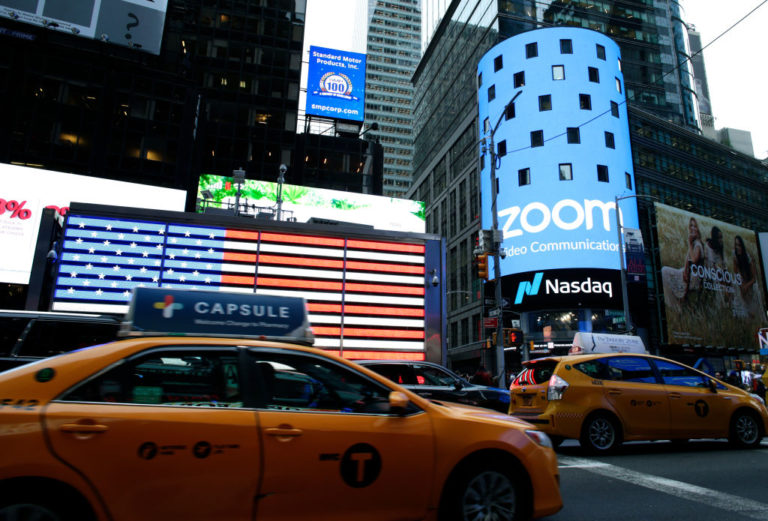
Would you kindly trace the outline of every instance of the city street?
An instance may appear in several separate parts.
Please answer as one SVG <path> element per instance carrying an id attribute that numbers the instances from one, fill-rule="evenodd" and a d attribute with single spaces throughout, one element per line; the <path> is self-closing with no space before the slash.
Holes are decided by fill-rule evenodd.
<path id="1" fill-rule="evenodd" d="M 692 441 L 683 445 L 674 445 L 667 441 L 630 443 L 623 446 L 615 455 L 599 457 L 585 455 L 575 441 L 566 441 L 558 451 L 564 507 L 558 514 L 541 519 L 548 521 L 595 521 L 620 519 L 624 521 L 705 521 L 726 520 L 731 521 L 768 520 L 768 497 L 765 492 L 768 479 L 768 439 L 764 439 L 759 450 L 732 450 L 724 440 L 710 441 Z"/>

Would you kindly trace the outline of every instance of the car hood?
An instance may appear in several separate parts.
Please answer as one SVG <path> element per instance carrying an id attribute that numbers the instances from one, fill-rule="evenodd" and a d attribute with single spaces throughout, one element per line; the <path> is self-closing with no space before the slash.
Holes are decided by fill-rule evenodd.
<path id="1" fill-rule="evenodd" d="M 520 428 L 535 428 L 530 424 L 518 418 L 488 409 L 484 408 L 450 402 L 433 400 L 445 413 L 456 417 L 460 417 L 469 420 L 476 420 L 490 422 L 502 425 L 508 427 L 514 426 Z"/>

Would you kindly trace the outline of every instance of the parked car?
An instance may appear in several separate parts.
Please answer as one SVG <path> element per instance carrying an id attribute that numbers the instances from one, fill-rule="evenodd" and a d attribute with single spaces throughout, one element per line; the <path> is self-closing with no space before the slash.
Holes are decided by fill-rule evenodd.
<path id="1" fill-rule="evenodd" d="M 582 447 L 593 453 L 607 453 L 617 448 L 623 441 L 668 439 L 678 442 L 696 438 L 726 438 L 734 445 L 741 448 L 758 447 L 768 428 L 768 411 L 761 399 L 743 390 L 716 379 L 705 373 L 675 361 L 651 355 L 621 353 L 549 357 L 528 361 L 511 385 L 510 413 L 533 424 L 551 436 L 555 445 L 566 438 L 578 439 Z"/>
<path id="2" fill-rule="evenodd" d="M 517 419 L 477 408 L 430 402 L 366 368 L 314 347 L 304 299 L 252 294 L 138 288 L 122 334 L 133 337 L 48 358 L 0 374 L 0 519 L 151 521 L 182 519 L 189 521 L 242 520 L 320 521 L 416 519 L 470 521 L 476 518 L 521 521 L 553 514 L 562 508 L 557 459 L 546 434 Z"/>
<path id="3" fill-rule="evenodd" d="M 357 362 L 362 365 L 379 373 L 402 386 L 426 398 L 459 403 L 493 409 L 508 414 L 510 396 L 507 390 L 493 387 L 473 384 L 439 364 L 423 361 L 391 360 L 365 360 Z"/>
<path id="4" fill-rule="evenodd" d="M 115 340 L 120 326 L 120 319 L 114 316 L 104 315 L 10 310 L 0 310 L 0 372 L 44 358 L 84 347 Z"/>

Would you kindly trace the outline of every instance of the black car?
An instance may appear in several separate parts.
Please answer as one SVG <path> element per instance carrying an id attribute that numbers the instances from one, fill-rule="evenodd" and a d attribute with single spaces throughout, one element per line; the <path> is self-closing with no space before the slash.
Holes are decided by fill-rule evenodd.
<path id="1" fill-rule="evenodd" d="M 510 400 L 509 392 L 504 389 L 473 384 L 457 375 L 446 368 L 434 363 L 421 361 L 389 360 L 363 360 L 356 362 L 384 376 L 410 390 L 426 398 L 489 408 L 507 414 Z"/>
<path id="2" fill-rule="evenodd" d="M 116 340 L 121 320 L 113 316 L 103 315 L 11 310 L 0 310 L 0 372 L 41 359 L 84 347 Z"/>

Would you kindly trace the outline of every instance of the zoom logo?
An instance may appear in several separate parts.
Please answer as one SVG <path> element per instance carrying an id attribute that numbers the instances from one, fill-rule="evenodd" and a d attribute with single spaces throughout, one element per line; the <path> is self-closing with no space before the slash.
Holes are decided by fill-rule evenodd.
<path id="1" fill-rule="evenodd" d="M 605 231 L 611 231 L 611 212 L 616 210 L 616 203 L 584 199 L 583 204 L 573 199 L 563 199 L 555 204 L 551 209 L 542 202 L 532 202 L 523 207 L 513 206 L 500 210 L 498 214 L 500 218 L 507 217 L 503 227 L 503 238 L 507 239 L 522 236 L 524 231 L 528 233 L 538 233 L 543 231 L 553 224 L 561 230 L 571 231 L 583 226 L 588 230 L 593 229 L 596 224 L 601 225 Z"/>

